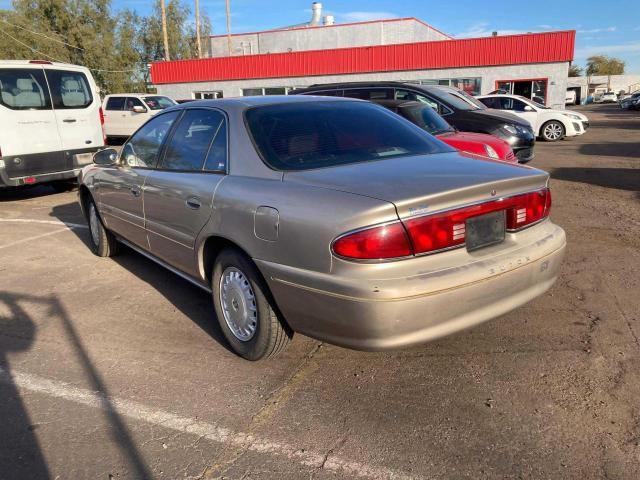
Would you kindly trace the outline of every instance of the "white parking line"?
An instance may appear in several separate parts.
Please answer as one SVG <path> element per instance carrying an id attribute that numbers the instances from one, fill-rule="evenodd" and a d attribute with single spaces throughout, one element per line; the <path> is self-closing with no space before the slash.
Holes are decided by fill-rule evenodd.
<path id="1" fill-rule="evenodd" d="M 242 447 L 254 452 L 283 456 L 302 465 L 314 468 L 321 468 L 342 475 L 364 478 L 398 480 L 409 480 L 415 477 L 383 467 L 372 466 L 345 458 L 338 457 L 301 449 L 284 443 L 270 441 L 256 436 L 234 431 L 217 425 L 159 410 L 128 400 L 115 397 L 106 397 L 99 393 L 75 387 L 64 382 L 49 379 L 31 374 L 16 372 L 9 372 L 0 367 L 0 382 L 12 383 L 22 390 L 44 394 L 101 410 L 112 410 L 119 415 L 183 433 L 194 435 L 217 443 Z"/>
<path id="2" fill-rule="evenodd" d="M 77 228 L 82 228 L 87 229 L 88 227 L 87 225 L 74 223 L 51 220 L 22 219 L 16 218 L 0 218 L 0 222 L 11 223 L 25 223 L 44 224 L 60 226 L 65 226 L 70 229 Z"/>
<path id="3" fill-rule="evenodd" d="M 68 228 L 65 228 L 38 235 L 25 238 L 13 242 L 7 243 L 9 244 L 0 245 L 0 249 L 6 248 L 25 243 L 38 239 L 49 236 L 64 232 L 68 232 L 69 230 Z"/>

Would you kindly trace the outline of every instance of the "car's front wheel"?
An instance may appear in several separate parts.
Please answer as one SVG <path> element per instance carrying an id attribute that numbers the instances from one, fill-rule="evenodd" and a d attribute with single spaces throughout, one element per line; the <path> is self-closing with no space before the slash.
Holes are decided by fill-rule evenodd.
<path id="1" fill-rule="evenodd" d="M 294 334 L 281 317 L 265 283 L 253 262 L 244 254 L 234 249 L 225 249 L 217 257 L 212 273 L 212 289 L 215 312 L 222 331 L 233 350 L 245 359 L 253 361 L 275 356 L 285 349 Z"/>
<path id="2" fill-rule="evenodd" d="M 94 202 L 90 199 L 88 202 L 88 219 L 92 250 L 97 256 L 104 257 L 110 257 L 116 254 L 118 249 L 118 242 L 114 235 L 108 230 L 103 225 Z"/>
<path id="3" fill-rule="evenodd" d="M 565 131 L 564 127 L 562 123 L 558 121 L 553 120 L 544 124 L 542 128 L 542 136 L 544 140 L 550 142 L 554 142 L 562 139 L 565 135 Z"/>

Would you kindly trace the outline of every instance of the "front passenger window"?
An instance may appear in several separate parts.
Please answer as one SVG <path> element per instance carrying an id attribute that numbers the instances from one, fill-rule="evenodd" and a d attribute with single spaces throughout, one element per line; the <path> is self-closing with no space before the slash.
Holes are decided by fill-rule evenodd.
<path id="1" fill-rule="evenodd" d="M 157 116 L 148 122 L 139 130 L 134 135 L 124 146 L 122 152 L 122 158 L 125 165 L 132 167 L 153 168 L 156 164 L 158 154 L 166 136 L 170 130 L 173 123 L 179 115 L 180 111 L 175 111 Z"/>

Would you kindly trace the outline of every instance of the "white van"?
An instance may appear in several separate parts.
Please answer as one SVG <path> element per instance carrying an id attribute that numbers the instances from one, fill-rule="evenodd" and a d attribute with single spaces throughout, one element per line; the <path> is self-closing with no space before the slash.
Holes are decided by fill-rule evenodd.
<path id="1" fill-rule="evenodd" d="M 122 93 L 124 94 L 114 94 L 108 95 L 104 98 L 103 105 L 104 116 L 105 122 L 104 126 L 107 139 L 118 137 L 129 137 L 148 120 L 159 111 L 177 104 L 174 100 L 162 95 L 148 94 Z"/>
<path id="2" fill-rule="evenodd" d="M 565 105 L 575 105 L 577 100 L 577 95 L 575 90 L 567 90 L 566 93 L 565 101 Z"/>
<path id="3" fill-rule="evenodd" d="M 93 153 L 104 146 L 103 119 L 98 89 L 89 70 L 81 66 L 44 61 L 0 60 L 0 187 L 26 185 L 44 182 L 62 181 L 76 178 L 83 166 L 92 162 Z"/>

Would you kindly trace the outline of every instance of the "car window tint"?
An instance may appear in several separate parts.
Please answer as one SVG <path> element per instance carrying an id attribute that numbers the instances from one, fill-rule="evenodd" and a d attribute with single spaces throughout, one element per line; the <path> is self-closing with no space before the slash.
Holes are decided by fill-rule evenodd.
<path id="1" fill-rule="evenodd" d="M 370 103 L 329 101 L 292 104 L 280 104 L 250 108 L 245 115 L 250 132 L 261 156 L 271 167 L 280 170 L 302 170 L 368 161 L 386 159 L 390 161 L 395 157 L 448 151 L 446 146 L 415 126 L 382 107 Z"/>
<path id="2" fill-rule="evenodd" d="M 0 104 L 11 109 L 18 110 L 51 110 L 51 101 L 44 75 L 42 69 L 0 69 Z"/>
<path id="3" fill-rule="evenodd" d="M 125 97 L 111 97 L 107 100 L 106 109 L 107 110 L 112 110 L 119 111 L 123 109 L 125 101 Z"/>
<path id="4" fill-rule="evenodd" d="M 167 97 L 161 96 L 148 96 L 143 98 L 144 101 L 151 110 L 161 110 L 167 108 L 176 104 L 177 103 Z"/>
<path id="5" fill-rule="evenodd" d="M 228 154 L 227 156 L 227 132 L 226 121 L 223 120 L 220 125 L 210 149 L 205 163 L 204 169 L 208 171 L 226 171 Z"/>
<path id="6" fill-rule="evenodd" d="M 55 109 L 79 109 L 86 108 L 93 103 L 93 98 L 88 79 L 84 73 L 80 72 L 57 70 L 45 70 L 53 100 L 53 105 Z"/>
<path id="7" fill-rule="evenodd" d="M 495 98 L 481 98 L 483 99 L 479 99 L 485 106 L 489 108 L 500 109 L 501 107 L 499 99 Z"/>
<path id="8" fill-rule="evenodd" d="M 372 100 L 393 99 L 393 89 L 389 88 L 360 88 L 356 89 L 345 89 L 343 95 L 344 97 L 361 99 L 368 100 Z"/>
<path id="9" fill-rule="evenodd" d="M 142 107 L 146 110 L 148 110 L 147 109 L 141 100 L 135 97 L 128 97 L 126 101 L 125 110 L 128 111 L 133 111 L 135 106 Z"/>
<path id="10" fill-rule="evenodd" d="M 444 105 L 429 97 L 425 95 L 412 91 L 401 89 L 396 89 L 395 94 L 396 99 L 401 100 L 405 100 L 418 101 L 427 105 L 428 105 L 441 115 L 446 115 L 452 113 L 452 111 Z"/>
<path id="11" fill-rule="evenodd" d="M 163 114 L 155 117 L 138 130 L 124 146 L 122 152 L 122 157 L 124 164 L 133 167 L 141 167 L 150 168 L 155 167 L 158 154 L 163 142 L 173 123 L 179 115 L 180 111 L 176 111 Z"/>
<path id="12" fill-rule="evenodd" d="M 224 118 L 220 112 L 212 110 L 194 109 L 185 113 L 170 140 L 168 144 L 162 165 L 162 169 L 197 171 L 202 170 L 206 156 L 214 136 L 218 131 L 220 125 Z"/>

